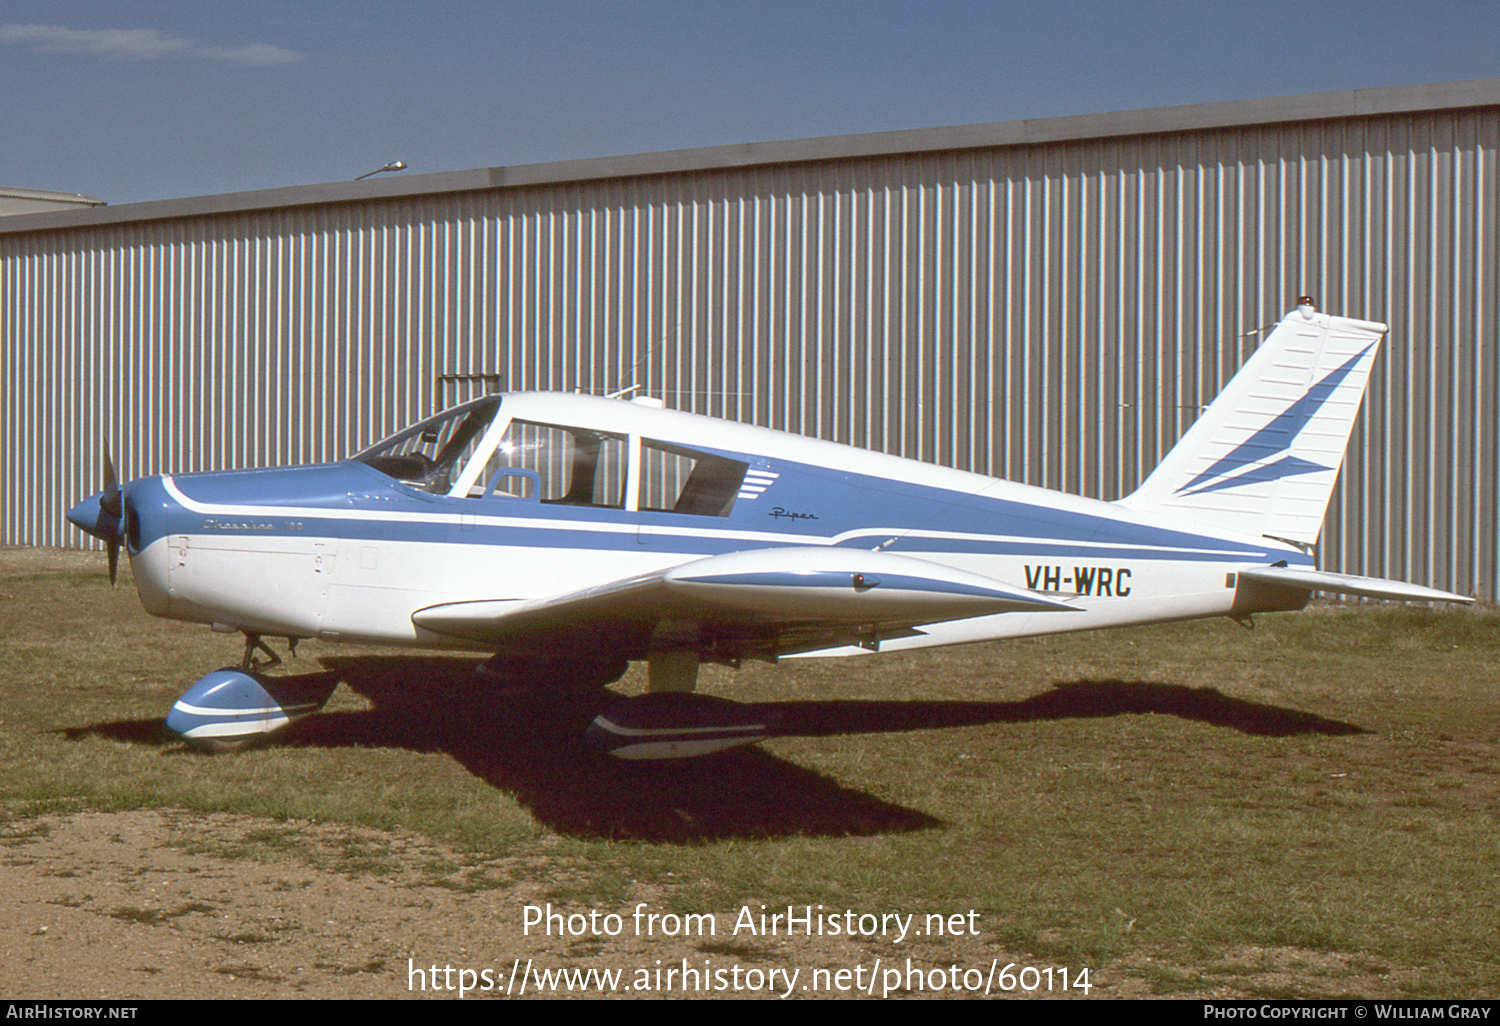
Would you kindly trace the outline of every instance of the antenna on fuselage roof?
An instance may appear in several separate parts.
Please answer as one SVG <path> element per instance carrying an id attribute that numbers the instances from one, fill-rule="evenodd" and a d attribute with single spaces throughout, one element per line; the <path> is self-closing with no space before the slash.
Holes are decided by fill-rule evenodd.
<path id="1" fill-rule="evenodd" d="M 652 351 L 665 345 L 677 331 L 680 321 L 675 323 L 631 368 L 631 376 L 634 380 L 640 367 L 649 361 Z M 738 396 L 751 394 L 743 391 L 731 392 L 720 390 L 688 390 L 679 388 L 673 393 L 679 397 L 701 395 Z M 650 385 L 638 382 L 605 393 L 604 398 L 611 399 L 623 399 L 635 392 L 646 389 Z M 654 406 L 660 408 L 666 405 L 663 399 L 646 395 L 639 395 L 627 400 L 638 404 Z M 578 394 L 583 394 L 586 390 L 580 388 L 573 390 Z"/>
<path id="2" fill-rule="evenodd" d="M 627 400 L 633 403 L 654 408 L 665 408 L 665 402 L 659 398 L 642 395 Z M 643 386 L 633 385 L 627 388 L 605 395 L 606 399 L 621 399 Z"/>
<path id="3" fill-rule="evenodd" d="M 659 341 L 647 348 L 646 352 L 630 367 L 630 377 L 637 382 L 625 387 L 606 393 L 605 398 L 613 399 L 622 398 L 635 391 L 649 387 L 645 384 L 639 383 L 637 373 L 643 364 L 648 362 L 653 351 L 659 347 L 664 347 L 669 339 L 675 334 L 680 323 L 680 318 L 665 332 Z M 665 405 L 664 401 L 658 400 L 651 401 Z M 633 402 L 647 397 L 636 397 Z M 646 376 L 649 382 L 649 372 Z"/>

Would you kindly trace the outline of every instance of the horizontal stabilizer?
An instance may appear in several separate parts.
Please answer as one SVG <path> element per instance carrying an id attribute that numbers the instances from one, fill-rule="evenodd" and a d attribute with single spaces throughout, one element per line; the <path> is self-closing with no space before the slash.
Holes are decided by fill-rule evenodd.
<path id="1" fill-rule="evenodd" d="M 1303 587 L 1307 589 L 1393 601 L 1437 601 L 1461 603 L 1472 603 L 1473 598 L 1403 582 L 1320 571 L 1297 567 L 1257 567 L 1239 571 L 1239 580 L 1286 587 Z"/>

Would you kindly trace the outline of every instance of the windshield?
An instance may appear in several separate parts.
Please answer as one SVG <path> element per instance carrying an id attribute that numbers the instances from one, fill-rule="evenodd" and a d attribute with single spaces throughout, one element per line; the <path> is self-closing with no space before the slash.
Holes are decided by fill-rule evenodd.
<path id="1" fill-rule="evenodd" d="M 447 494 L 457 474 L 470 457 L 499 408 L 501 396 L 488 396 L 441 413 L 357 453 L 353 458 L 412 487 L 438 494 Z"/>

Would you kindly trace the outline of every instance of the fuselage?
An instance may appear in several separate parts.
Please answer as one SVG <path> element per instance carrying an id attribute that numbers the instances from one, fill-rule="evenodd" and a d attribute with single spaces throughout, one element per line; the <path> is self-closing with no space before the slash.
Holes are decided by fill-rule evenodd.
<path id="1" fill-rule="evenodd" d="M 838 546 L 908 555 L 1045 593 L 1076 596 L 1073 612 L 1008 613 L 928 625 L 916 636 L 890 640 L 885 648 L 921 646 L 1301 606 L 1308 592 L 1248 590 L 1236 585 L 1236 568 L 1277 563 L 1313 566 L 1303 549 L 1267 538 L 1228 534 L 1153 513 L 765 429 L 629 402 L 572 395 L 524 393 L 496 397 L 432 419 L 347 461 L 315 466 L 147 477 L 127 485 L 126 547 L 142 602 L 152 614 L 252 633 L 430 647 L 480 647 L 415 626 L 412 613 L 435 605 L 472 601 L 522 602 L 584 589 L 726 552 L 799 546 Z"/>

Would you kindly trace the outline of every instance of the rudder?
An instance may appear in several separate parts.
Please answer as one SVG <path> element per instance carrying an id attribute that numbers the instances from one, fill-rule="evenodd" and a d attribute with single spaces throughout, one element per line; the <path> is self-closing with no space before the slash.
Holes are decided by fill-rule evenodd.
<path id="1" fill-rule="evenodd" d="M 1317 313 L 1308 300 L 1286 316 L 1136 492 L 1118 501 L 1121 506 L 1171 515 L 1202 525 L 1307 544 L 1316 543 L 1365 390 L 1370 368 L 1387 325 Z"/>

